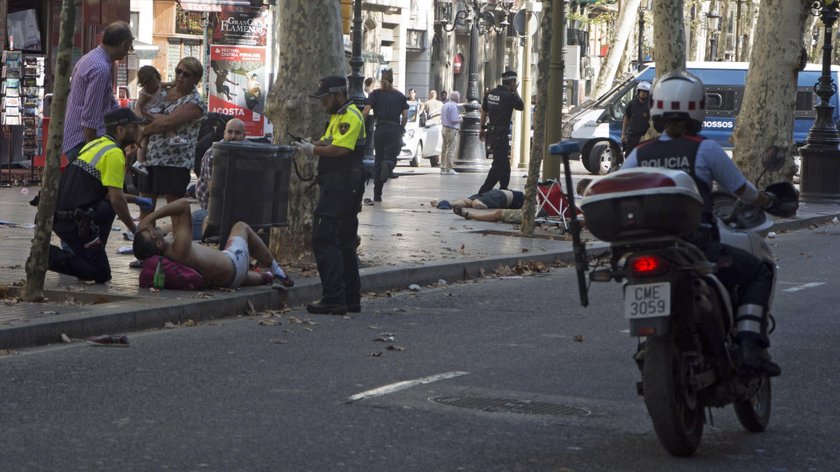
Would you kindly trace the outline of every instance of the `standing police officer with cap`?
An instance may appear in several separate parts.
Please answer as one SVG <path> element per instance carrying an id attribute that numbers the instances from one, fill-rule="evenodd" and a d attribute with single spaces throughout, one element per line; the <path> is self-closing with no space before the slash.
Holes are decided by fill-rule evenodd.
<path id="1" fill-rule="evenodd" d="M 361 312 L 361 296 L 358 258 L 356 252 L 358 224 L 358 216 L 364 191 L 363 162 L 366 139 L 364 120 L 361 112 L 348 98 L 346 77 L 340 76 L 329 76 L 321 79 L 320 86 L 310 97 L 320 99 L 323 107 L 331 116 L 325 133 L 317 143 L 303 142 L 295 143 L 298 150 L 310 156 L 318 156 L 318 174 L 317 181 L 320 187 L 319 199 L 314 213 L 312 233 L 312 243 L 322 287 L 322 299 L 318 302 L 307 305 L 308 313 L 344 315 L 347 311 Z"/>
<path id="2" fill-rule="evenodd" d="M 55 246 L 50 246 L 48 269 L 57 272 L 72 275 L 81 279 L 104 283 L 111 279 L 110 267 L 105 248 L 116 215 L 132 233 L 137 232 L 126 202 L 150 208 L 152 200 L 123 193 L 124 178 L 126 170 L 125 147 L 136 143 L 140 134 L 138 124 L 144 121 L 127 108 L 117 108 L 104 114 L 105 135 L 87 143 L 81 149 L 77 158 L 68 165 L 61 177 L 58 190 L 53 230 L 72 251 L 63 250 Z"/>
<path id="3" fill-rule="evenodd" d="M 480 122 L 481 128 L 480 135 L 481 139 L 487 139 L 488 145 L 492 150 L 493 156 L 491 168 L 485 181 L 477 193 L 481 194 L 492 190 L 498 182 L 501 189 L 507 189 L 509 184 L 511 169 L 509 156 L 510 150 L 510 144 L 509 139 L 513 109 L 521 111 L 524 109 L 524 102 L 517 92 L 517 73 L 513 71 L 507 71 L 502 74 L 502 84 L 498 86 L 485 95 L 482 105 Z M 489 117 L 489 125 L 484 129 Z"/>

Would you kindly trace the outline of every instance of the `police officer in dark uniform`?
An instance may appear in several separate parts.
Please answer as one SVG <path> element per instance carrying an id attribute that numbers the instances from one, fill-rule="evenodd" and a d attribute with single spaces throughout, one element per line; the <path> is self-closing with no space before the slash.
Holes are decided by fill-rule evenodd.
<path id="1" fill-rule="evenodd" d="M 366 104 L 362 113 L 366 118 L 373 109 L 375 120 L 374 142 L 375 158 L 373 173 L 374 183 L 374 202 L 381 202 L 384 183 L 387 181 L 396 165 L 398 156 L 401 151 L 408 115 L 409 106 L 405 95 L 393 86 L 393 69 L 386 69 L 382 71 L 380 88 L 375 89 L 368 95 Z"/>
<path id="2" fill-rule="evenodd" d="M 629 102 L 626 107 L 622 124 L 622 130 L 621 141 L 624 148 L 625 158 L 638 145 L 641 139 L 648 131 L 650 124 L 650 90 L 651 84 L 646 81 L 641 81 L 637 88 L 637 97 Z"/>
<path id="3" fill-rule="evenodd" d="M 705 252 L 706 258 L 717 263 L 717 277 L 728 288 L 737 287 L 736 340 L 740 347 L 741 362 L 747 373 L 764 373 L 769 376 L 779 376 L 782 370 L 768 355 L 769 300 L 772 293 L 772 274 L 762 261 L 746 251 L 720 243 L 712 205 L 712 187 L 715 182 L 723 189 L 734 194 L 746 204 L 767 208 L 774 202 L 766 192 L 759 192 L 742 174 L 718 144 L 699 135 L 705 115 L 705 88 L 698 78 L 682 69 L 662 76 L 653 87 L 654 103 L 651 110 L 654 126 L 663 132 L 659 138 L 641 143 L 629 155 L 621 168 L 646 167 L 661 167 L 682 170 L 693 178 L 703 198 L 703 227 L 686 238 Z"/>
<path id="4" fill-rule="evenodd" d="M 48 265 L 49 270 L 74 276 L 80 279 L 103 283 L 111 280 L 111 271 L 105 248 L 115 216 L 119 217 L 131 233 L 136 232 L 136 226 L 128 209 L 127 202 L 132 202 L 147 208 L 151 208 L 151 199 L 123 194 L 124 177 L 126 170 L 124 148 L 138 140 L 140 119 L 129 108 L 117 108 L 104 115 L 105 135 L 85 144 L 74 161 L 63 172 L 59 183 L 53 229 L 59 237 L 71 250 L 64 250 L 55 246 L 50 246 Z"/>
<path id="5" fill-rule="evenodd" d="M 322 79 L 318 90 L 309 96 L 321 99 L 321 104 L 331 116 L 326 131 L 319 141 L 314 143 L 302 142 L 295 144 L 299 150 L 311 156 L 318 156 L 318 183 L 320 188 L 319 199 L 314 213 L 312 233 L 312 245 L 322 285 L 322 297 L 320 301 L 306 306 L 309 313 L 342 315 L 348 312 L 361 312 L 361 301 L 359 264 L 356 252 L 358 224 L 358 218 L 364 190 L 363 161 L 366 139 L 364 119 L 359 109 L 348 99 L 347 82 L 344 76 L 329 76 Z"/>
<path id="6" fill-rule="evenodd" d="M 502 84 L 488 92 L 483 99 L 480 122 L 481 128 L 480 137 L 487 140 L 487 146 L 492 149 L 493 157 L 491 168 L 485 181 L 477 193 L 483 193 L 492 190 L 498 182 L 501 189 L 507 189 L 509 184 L 511 170 L 509 154 L 510 150 L 510 133 L 512 113 L 514 109 L 520 111 L 524 110 L 524 102 L 517 92 L 517 75 L 515 71 L 508 71 L 502 74 Z"/>

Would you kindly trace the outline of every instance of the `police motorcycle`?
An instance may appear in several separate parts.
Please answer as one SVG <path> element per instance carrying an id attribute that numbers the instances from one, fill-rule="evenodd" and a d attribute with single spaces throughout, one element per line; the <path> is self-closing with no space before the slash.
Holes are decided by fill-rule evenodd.
<path id="1" fill-rule="evenodd" d="M 580 238 L 580 222 L 572 221 L 575 261 L 582 306 L 588 306 L 588 282 L 622 282 L 624 290 L 624 316 L 630 324 L 630 335 L 640 340 L 634 358 L 642 376 L 636 391 L 643 397 L 659 441 L 671 455 L 690 456 L 699 448 L 706 418 L 703 410 L 712 408 L 732 404 L 740 424 L 748 431 L 761 432 L 767 427 L 771 412 L 771 381 L 766 375 L 748 376 L 742 371 L 736 342 L 733 307 L 737 307 L 736 293 L 725 288 L 715 275 L 716 264 L 707 260 L 702 251 L 682 238 L 700 227 L 702 199 L 692 178 L 682 171 L 660 168 L 633 168 L 615 172 L 591 184 L 585 192 L 581 205 L 587 227 L 596 238 L 611 243 L 608 260 L 596 258 L 591 271 L 585 247 Z M 764 239 L 773 224 L 762 210 L 742 204 L 734 195 L 718 191 L 713 196 L 721 242 L 744 249 L 759 258 L 771 269 L 775 288 L 776 268 L 771 250 Z M 768 186 L 774 204 L 766 211 L 774 216 L 791 217 L 798 209 L 798 193 L 789 182 Z M 580 147 L 574 142 L 562 142 L 551 146 L 551 154 L 560 154 L 566 166 L 566 187 L 572 188 L 568 159 Z M 784 154 L 777 148 L 771 148 L 761 157 L 766 171 L 778 170 L 784 164 Z"/>

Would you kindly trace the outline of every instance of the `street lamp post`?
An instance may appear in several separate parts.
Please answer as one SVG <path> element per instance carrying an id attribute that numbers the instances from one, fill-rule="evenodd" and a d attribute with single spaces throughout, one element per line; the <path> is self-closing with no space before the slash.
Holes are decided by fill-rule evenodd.
<path id="1" fill-rule="evenodd" d="M 709 61 L 715 61 L 717 57 L 717 44 L 718 22 L 720 15 L 715 11 L 707 13 L 707 24 L 709 32 L 710 37 L 709 41 L 710 43 L 710 48 Z"/>
<path id="2" fill-rule="evenodd" d="M 478 0 L 466 0 L 465 9 L 458 11 L 455 17 L 443 26 L 446 31 L 452 31 L 457 26 L 468 26 L 470 30 L 470 47 L 468 65 L 468 78 L 467 101 L 464 107 L 465 111 L 459 134 L 459 150 L 458 155 L 453 164 L 453 168 L 460 172 L 486 172 L 489 168 L 485 155 L 484 145 L 480 139 L 480 107 L 478 85 L 479 76 L 477 63 L 478 59 L 478 40 L 479 36 L 494 30 L 497 34 L 507 31 L 508 27 L 507 17 L 513 5 L 513 0 L 503 0 L 494 5 Z M 501 20 L 496 19 L 495 9 L 487 8 L 489 4 L 498 7 Z"/>
<path id="3" fill-rule="evenodd" d="M 364 76 L 362 69 L 364 62 L 362 55 L 362 19 L 361 15 L 362 7 L 362 0 L 354 0 L 354 16 L 352 34 L 352 55 L 349 62 L 351 69 L 351 73 L 348 77 L 349 83 L 349 98 L 360 110 L 363 109 L 366 101 L 363 89 Z"/>
<path id="4" fill-rule="evenodd" d="M 829 102 L 836 88 L 831 76 L 831 67 L 833 26 L 838 18 L 838 0 L 813 1 L 810 14 L 820 17 L 825 27 L 821 76 L 814 88 L 821 101 L 816 107 L 816 119 L 806 139 L 806 145 L 801 148 L 800 188 L 802 200 L 816 202 L 840 202 L 840 135 L 832 119 L 833 107 Z"/>

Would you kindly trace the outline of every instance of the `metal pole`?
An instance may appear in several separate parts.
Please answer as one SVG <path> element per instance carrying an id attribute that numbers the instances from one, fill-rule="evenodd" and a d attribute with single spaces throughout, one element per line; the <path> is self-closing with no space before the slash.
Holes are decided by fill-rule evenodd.
<path id="1" fill-rule="evenodd" d="M 530 22 L 532 3 L 528 0 L 525 4 L 526 11 L 525 16 L 525 34 L 523 40 L 524 44 L 523 49 L 522 86 L 522 97 L 525 105 L 521 121 L 520 144 L 520 157 L 519 168 L 528 168 L 529 164 L 531 149 L 531 104 L 531 37 Z"/>
<path id="2" fill-rule="evenodd" d="M 800 190 L 802 201 L 819 202 L 840 202 L 840 135 L 832 119 L 834 107 L 829 103 L 836 87 L 831 75 L 832 37 L 832 28 L 838 17 L 838 1 L 829 4 L 824 4 L 819 11 L 820 16 L 825 27 L 821 77 L 815 87 L 815 92 L 820 98 L 820 102 L 816 107 L 817 116 L 806 140 L 807 144 L 800 149 L 802 161 Z"/>
<path id="3" fill-rule="evenodd" d="M 476 0 L 472 0 L 472 14 L 470 36 L 470 55 L 468 63 L 469 78 L 467 94 L 467 102 L 464 106 L 465 112 L 459 135 L 459 153 L 453 164 L 453 168 L 459 172 L 486 172 L 490 165 L 486 162 L 484 144 L 480 138 L 480 107 L 478 85 L 479 76 L 477 63 L 478 58 L 479 24 L 482 4 Z"/>
<path id="4" fill-rule="evenodd" d="M 348 78 L 349 82 L 349 97 L 359 109 L 363 108 L 366 100 L 363 89 L 364 75 L 361 70 L 364 65 L 364 61 L 362 55 L 362 0 L 355 0 L 354 5 L 353 35 L 352 40 L 352 55 L 349 62 L 351 69 L 351 73 Z"/>

